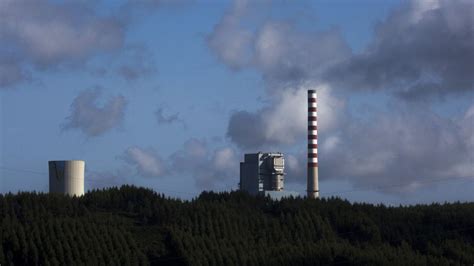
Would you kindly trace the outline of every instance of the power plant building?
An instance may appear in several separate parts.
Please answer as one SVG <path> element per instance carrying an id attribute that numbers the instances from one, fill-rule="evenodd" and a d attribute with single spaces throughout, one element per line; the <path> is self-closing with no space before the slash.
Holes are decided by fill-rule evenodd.
<path id="1" fill-rule="evenodd" d="M 245 154 L 244 161 L 240 163 L 240 189 L 248 192 L 253 195 L 260 194 L 265 194 L 265 191 L 283 191 L 284 187 L 284 158 L 282 153 L 265 153 L 259 152 L 252 154 Z"/>
<path id="2" fill-rule="evenodd" d="M 264 153 L 261 152 L 253 154 L 245 154 L 245 161 L 240 163 L 240 189 L 248 192 L 253 195 L 260 194 L 267 195 L 273 198 L 279 198 L 287 196 L 300 196 L 295 192 L 284 192 L 284 159 L 282 153 Z M 317 94 L 316 90 L 308 90 L 307 93 L 307 175 L 307 189 L 306 194 L 308 198 L 317 199 L 320 195 L 319 184 L 318 161 L 318 141 Z"/>
<path id="3" fill-rule="evenodd" d="M 266 190 L 279 191 L 283 191 L 283 181 L 285 165 L 285 161 L 282 153 L 264 153 L 260 152 L 256 153 L 245 154 L 245 161 L 240 163 L 240 189 L 255 195 Z"/>
<path id="4" fill-rule="evenodd" d="M 49 161 L 49 193 L 59 193 L 71 196 L 80 196 L 84 195 L 84 182 L 85 162 L 81 160 L 69 160 L 65 161 Z"/>

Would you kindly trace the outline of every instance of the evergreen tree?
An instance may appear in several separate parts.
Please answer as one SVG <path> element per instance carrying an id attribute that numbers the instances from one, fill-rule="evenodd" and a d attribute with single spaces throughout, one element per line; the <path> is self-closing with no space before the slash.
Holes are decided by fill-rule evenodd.
<path id="1" fill-rule="evenodd" d="M 241 192 L 222 193 L 204 192 L 197 198 L 190 201 L 182 201 L 165 197 L 147 189 L 125 186 L 93 191 L 79 198 L 56 195 L 29 193 L 0 195 L 0 264 L 5 265 L 67 265 L 80 264 L 93 265 L 102 264 L 143 265 L 154 264 L 177 265 L 287 265 L 291 264 L 312 265 L 350 264 L 365 265 L 470 265 L 474 259 L 474 203 L 455 203 L 394 207 L 388 207 L 381 205 L 355 204 L 336 198 L 313 200 L 292 198 L 275 201 L 262 197 L 254 197 Z"/>

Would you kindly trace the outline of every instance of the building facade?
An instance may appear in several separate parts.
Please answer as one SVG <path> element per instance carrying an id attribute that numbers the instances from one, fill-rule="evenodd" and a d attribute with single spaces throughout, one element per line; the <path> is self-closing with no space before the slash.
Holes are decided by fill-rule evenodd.
<path id="1" fill-rule="evenodd" d="M 254 195 L 259 194 L 265 194 L 265 191 L 283 191 L 284 187 L 284 158 L 282 153 L 269 153 L 257 152 L 259 153 L 245 154 L 244 161 L 240 163 L 240 183 L 239 185 L 240 189 Z"/>

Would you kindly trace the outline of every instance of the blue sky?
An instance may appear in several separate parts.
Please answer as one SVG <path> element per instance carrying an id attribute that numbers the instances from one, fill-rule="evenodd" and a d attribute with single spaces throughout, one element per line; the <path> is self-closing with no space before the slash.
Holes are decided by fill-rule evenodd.
<path id="1" fill-rule="evenodd" d="M 101 1 L 96 3 L 59 1 L 6 1 L 0 2 L 0 110 L 0 192 L 48 191 L 47 161 L 57 159 L 86 159 L 86 188 L 91 189 L 128 183 L 149 187 L 172 196 L 190 198 L 205 190 L 228 190 L 237 188 L 239 163 L 245 152 L 281 151 L 286 154 L 287 172 L 286 189 L 305 193 L 305 90 L 318 89 L 321 193 L 325 196 L 339 195 L 350 200 L 399 204 L 438 201 L 472 201 L 474 185 L 474 123 L 472 23 L 470 1 L 287 1 Z"/>

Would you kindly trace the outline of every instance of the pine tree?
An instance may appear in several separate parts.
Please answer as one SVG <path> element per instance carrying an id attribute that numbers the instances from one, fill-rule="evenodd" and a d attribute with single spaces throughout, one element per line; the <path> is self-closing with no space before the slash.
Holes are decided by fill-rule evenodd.
<path id="1" fill-rule="evenodd" d="M 4 253 L 3 242 L 2 244 L 3 239 L 1 235 L 0 236 L 0 264 L 4 265 L 5 263 L 6 265 L 6 258 Z"/>

